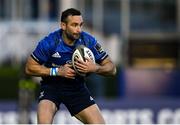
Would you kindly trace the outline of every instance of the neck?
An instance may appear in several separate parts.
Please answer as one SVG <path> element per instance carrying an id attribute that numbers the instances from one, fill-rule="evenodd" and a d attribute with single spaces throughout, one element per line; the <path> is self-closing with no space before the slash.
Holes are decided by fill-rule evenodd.
<path id="1" fill-rule="evenodd" d="M 64 41 L 66 44 L 71 46 L 74 45 L 75 40 L 73 40 L 69 39 L 65 33 L 63 31 L 62 36 L 62 37 Z"/>

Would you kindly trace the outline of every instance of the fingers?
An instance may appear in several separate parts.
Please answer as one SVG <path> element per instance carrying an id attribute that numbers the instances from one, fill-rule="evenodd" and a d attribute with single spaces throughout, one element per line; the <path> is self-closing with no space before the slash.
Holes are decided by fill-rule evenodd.
<path id="1" fill-rule="evenodd" d="M 85 57 L 85 60 L 87 61 L 83 61 L 78 58 L 76 58 L 75 65 L 78 71 L 83 73 L 87 73 L 95 71 L 94 70 L 94 66 L 95 68 L 93 61 L 89 58 Z M 75 79 L 76 74 L 75 70 L 74 70 L 72 65 L 70 64 L 65 64 L 62 69 L 63 69 L 62 72 L 63 70 L 63 75 L 61 75 L 67 78 L 74 79 Z"/>
<path id="2" fill-rule="evenodd" d="M 65 76 L 67 78 L 75 79 L 76 73 L 71 67 L 73 66 L 69 66 L 69 69 L 68 67 L 67 72 Z"/>
<path id="3" fill-rule="evenodd" d="M 72 68 L 72 65 L 70 64 L 66 64 L 63 66 L 67 67 Z"/>
<path id="4" fill-rule="evenodd" d="M 73 66 L 69 64 L 65 64 L 64 66 L 66 70 L 67 68 L 68 72 L 75 74 L 75 71 L 73 70 Z"/>
<path id="5" fill-rule="evenodd" d="M 67 72 L 64 77 L 66 78 L 75 79 L 76 73 L 68 72 Z"/>
<path id="6" fill-rule="evenodd" d="M 81 59 L 77 59 L 76 63 L 75 61 L 75 66 L 77 67 L 78 71 L 85 73 L 95 72 L 97 68 L 96 63 L 92 62 L 94 61 L 89 58 L 84 58 L 87 60 L 85 62 L 80 60 Z"/>
<path id="7" fill-rule="evenodd" d="M 88 62 L 92 61 L 90 58 L 84 57 L 86 62 L 87 60 Z"/>
<path id="8" fill-rule="evenodd" d="M 72 68 L 72 65 L 68 64 L 64 64 L 66 65 L 60 67 L 60 75 L 66 78 L 75 79 L 76 73 Z"/>
<path id="9" fill-rule="evenodd" d="M 86 64 L 78 63 L 80 62 L 75 62 L 75 65 L 79 71 L 80 68 L 82 70 L 86 68 L 87 67 Z"/>
<path id="10" fill-rule="evenodd" d="M 90 70 L 90 66 L 91 64 L 87 62 L 84 62 L 80 60 L 80 61 L 75 62 L 75 65 L 79 72 L 88 73 Z"/>
<path id="11" fill-rule="evenodd" d="M 77 57 L 75 62 L 80 62 L 78 63 L 84 64 L 84 61 L 83 61 L 78 58 Z"/>
<path id="12" fill-rule="evenodd" d="M 75 79 L 75 74 L 68 74 L 64 76 L 66 77 L 65 78 Z"/>

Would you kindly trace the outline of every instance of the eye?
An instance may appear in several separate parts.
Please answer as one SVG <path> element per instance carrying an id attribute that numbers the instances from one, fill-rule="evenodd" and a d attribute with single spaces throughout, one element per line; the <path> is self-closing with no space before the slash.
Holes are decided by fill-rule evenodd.
<path id="1" fill-rule="evenodd" d="M 75 27 L 79 27 L 77 26 L 82 27 L 83 25 L 83 23 L 77 24 L 79 23 L 72 23 L 71 26 Z"/>
<path id="2" fill-rule="evenodd" d="M 75 27 L 78 25 L 74 23 L 73 22 L 72 26 Z"/>
<path id="3" fill-rule="evenodd" d="M 80 25 L 81 28 L 84 24 L 83 21 Z"/>

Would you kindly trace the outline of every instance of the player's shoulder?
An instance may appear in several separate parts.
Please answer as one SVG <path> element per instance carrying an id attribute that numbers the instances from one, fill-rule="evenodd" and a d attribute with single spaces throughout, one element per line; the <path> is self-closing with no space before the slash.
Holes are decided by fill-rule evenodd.
<path id="1" fill-rule="evenodd" d="M 60 42 L 59 40 L 59 36 L 61 35 L 59 35 L 61 32 L 60 28 L 59 30 L 54 31 L 50 33 L 41 40 L 40 43 L 47 47 L 52 47 L 56 45 Z"/>
<path id="2" fill-rule="evenodd" d="M 62 30 L 60 29 L 57 30 L 52 32 L 47 36 L 49 40 L 47 41 L 51 41 L 49 42 L 53 43 L 56 42 L 54 43 L 59 42 L 60 37 L 59 39 L 59 37 L 62 35 L 60 35 L 62 32 Z"/>
<path id="3" fill-rule="evenodd" d="M 88 32 L 82 31 L 81 33 L 82 37 L 89 39 L 90 39 L 94 40 L 95 38 L 93 35 Z"/>
<path id="4" fill-rule="evenodd" d="M 86 44 L 91 46 L 95 44 L 96 42 L 96 38 L 92 35 L 90 33 L 86 32 L 83 31 L 81 34 L 81 38 Z"/>
<path id="5" fill-rule="evenodd" d="M 51 38 L 57 38 L 62 32 L 62 30 L 60 29 L 53 31 L 48 34 L 48 37 Z"/>

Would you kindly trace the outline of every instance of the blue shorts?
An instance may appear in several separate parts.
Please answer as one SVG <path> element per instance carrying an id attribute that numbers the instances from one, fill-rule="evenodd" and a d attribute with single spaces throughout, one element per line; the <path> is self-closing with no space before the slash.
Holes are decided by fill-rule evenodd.
<path id="1" fill-rule="evenodd" d="M 59 88 L 48 85 L 44 85 L 40 87 L 39 101 L 46 99 L 51 101 L 54 102 L 58 110 L 61 103 L 63 103 L 67 108 L 71 114 L 73 116 L 77 114 L 84 109 L 94 104 L 95 104 L 95 102 L 91 96 L 89 91 L 86 86 L 68 89 L 67 88 L 63 89 L 59 89 Z"/>

